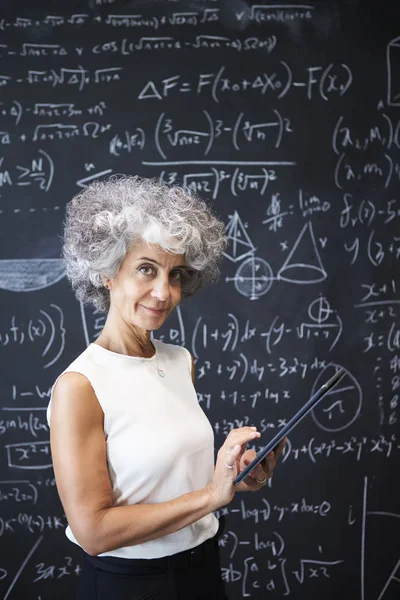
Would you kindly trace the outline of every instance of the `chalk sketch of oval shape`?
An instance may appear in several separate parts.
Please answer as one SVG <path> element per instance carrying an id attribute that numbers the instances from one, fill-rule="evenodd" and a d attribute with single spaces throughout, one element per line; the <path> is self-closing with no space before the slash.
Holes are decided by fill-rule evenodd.
<path id="1" fill-rule="evenodd" d="M 254 300 L 268 292 L 271 287 L 273 279 L 273 273 L 269 263 L 260 258 L 252 256 L 243 262 L 238 269 L 234 280 L 236 290 L 241 294 L 248 297 L 252 300 Z"/>
<path id="2" fill-rule="evenodd" d="M 326 273 L 321 272 L 320 268 L 313 265 L 300 263 L 288 265 L 284 270 L 285 275 L 282 275 L 282 271 L 279 272 L 278 279 L 284 281 L 291 283 L 304 284 L 311 284 L 320 282 L 326 279 Z"/>
<path id="3" fill-rule="evenodd" d="M 19 292 L 27 292 L 34 291 L 46 288 L 56 283 L 65 276 L 65 265 L 63 259 L 47 259 L 41 258 L 39 259 L 0 259 L 0 288 L 8 291 Z"/>
<path id="4" fill-rule="evenodd" d="M 362 391 L 360 386 L 355 377 L 346 369 L 346 374 L 344 378 L 338 385 L 328 392 L 325 396 L 311 412 L 313 418 L 318 427 L 325 431 L 332 432 L 344 430 L 350 426 L 358 417 L 360 413 L 362 405 Z M 336 372 L 341 366 L 334 363 L 330 363 L 321 372 L 314 383 L 311 394 L 314 394 L 320 386 Z M 343 423 L 338 426 L 333 422 L 331 426 L 326 423 L 332 417 L 326 417 L 327 410 L 335 413 L 333 419 L 339 421 L 338 415 L 344 414 Z M 346 405 L 347 412 L 348 414 L 350 403 L 352 408 L 350 418 L 342 404 Z M 345 397 L 340 399 L 339 394 Z"/>

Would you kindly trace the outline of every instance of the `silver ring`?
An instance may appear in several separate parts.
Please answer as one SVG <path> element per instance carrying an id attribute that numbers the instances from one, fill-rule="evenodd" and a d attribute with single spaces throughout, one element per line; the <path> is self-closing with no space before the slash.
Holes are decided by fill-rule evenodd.
<path id="1" fill-rule="evenodd" d="M 256 477 L 255 479 L 257 483 L 261 485 L 266 483 L 268 478 L 266 477 L 265 479 L 261 480 L 260 480 Z"/>
<path id="2" fill-rule="evenodd" d="M 225 466 L 229 469 L 233 469 L 235 467 L 233 465 L 231 466 L 227 464 L 224 462 Z"/>

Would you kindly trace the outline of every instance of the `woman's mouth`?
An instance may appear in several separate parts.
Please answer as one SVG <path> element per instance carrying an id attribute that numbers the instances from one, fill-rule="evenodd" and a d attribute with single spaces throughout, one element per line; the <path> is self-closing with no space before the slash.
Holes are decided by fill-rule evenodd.
<path id="1" fill-rule="evenodd" d="M 147 311 L 154 315 L 160 315 L 166 311 L 166 309 L 165 308 L 161 309 L 157 309 L 149 307 L 142 305 Z"/>

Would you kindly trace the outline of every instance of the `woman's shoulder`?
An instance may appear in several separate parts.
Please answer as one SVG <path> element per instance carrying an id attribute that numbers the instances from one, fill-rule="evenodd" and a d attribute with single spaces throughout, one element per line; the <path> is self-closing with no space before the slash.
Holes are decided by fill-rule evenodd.
<path id="1" fill-rule="evenodd" d="M 70 375 L 79 373 L 84 375 L 85 369 L 85 365 L 90 364 L 91 360 L 90 358 L 91 350 L 91 345 L 89 345 L 68 364 L 57 377 L 53 385 L 53 389 L 60 379 L 68 374 Z M 74 377 L 67 377 L 66 380 L 72 380 Z"/>
<path id="2" fill-rule="evenodd" d="M 91 384 L 87 377 L 82 373 L 75 370 L 70 371 L 64 371 L 57 379 L 52 388 L 50 400 L 47 409 L 47 421 L 50 426 L 50 418 L 55 409 L 59 415 L 65 415 L 67 412 L 79 419 L 88 412 L 93 412 L 100 417 L 102 412 Z"/>
<path id="3" fill-rule="evenodd" d="M 57 377 L 51 388 L 49 402 L 47 409 L 47 419 L 50 423 L 51 408 L 53 403 L 54 397 L 60 398 L 65 398 L 68 396 L 78 398 L 83 395 L 93 398 L 93 389 L 91 381 L 92 369 L 93 371 L 92 348 L 92 343 L 77 356 L 73 360 Z"/>
<path id="4" fill-rule="evenodd" d="M 92 353 L 92 346 L 95 345 L 91 343 L 85 347 L 80 353 L 75 355 L 71 357 L 72 359 L 70 363 L 66 366 L 63 372 L 68 370 L 72 367 L 78 365 L 79 363 L 87 361 L 90 357 Z"/>
<path id="5" fill-rule="evenodd" d="M 72 371 L 86 373 L 98 369 L 96 370 L 102 369 L 107 362 L 113 357 L 113 353 L 103 353 L 104 351 L 100 346 L 94 343 L 90 343 L 82 352 L 73 358 L 72 362 L 66 367 L 62 374 Z"/>

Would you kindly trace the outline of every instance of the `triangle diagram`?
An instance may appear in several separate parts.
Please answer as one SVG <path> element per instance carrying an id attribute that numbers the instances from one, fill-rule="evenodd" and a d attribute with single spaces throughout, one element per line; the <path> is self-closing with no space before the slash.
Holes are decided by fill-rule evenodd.
<path id="1" fill-rule="evenodd" d="M 302 229 L 296 241 L 285 262 L 279 271 L 277 278 L 284 281 L 301 284 L 308 284 L 320 282 L 327 278 L 327 274 L 323 266 L 317 247 L 311 222 L 307 222 Z"/>
<path id="2" fill-rule="evenodd" d="M 228 246 L 225 252 L 223 252 L 225 257 L 234 262 L 240 260 L 249 254 L 254 252 L 255 248 L 237 211 L 236 210 L 231 217 L 225 229 L 226 236 L 228 241 Z"/>

